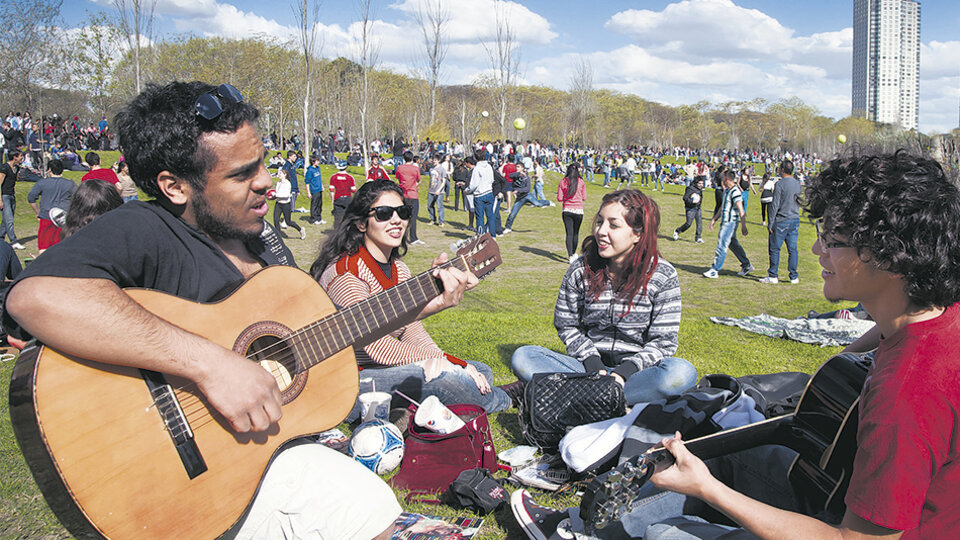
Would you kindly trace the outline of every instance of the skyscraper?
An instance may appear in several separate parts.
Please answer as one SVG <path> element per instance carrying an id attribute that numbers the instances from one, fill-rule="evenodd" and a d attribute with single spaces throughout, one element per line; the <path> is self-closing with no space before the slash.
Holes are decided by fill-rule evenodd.
<path id="1" fill-rule="evenodd" d="M 883 123 L 897 124 L 906 129 L 916 129 L 918 125 L 919 92 L 920 32 L 920 2 L 913 0 L 854 0 L 854 22 L 852 90 L 852 114 Z"/>

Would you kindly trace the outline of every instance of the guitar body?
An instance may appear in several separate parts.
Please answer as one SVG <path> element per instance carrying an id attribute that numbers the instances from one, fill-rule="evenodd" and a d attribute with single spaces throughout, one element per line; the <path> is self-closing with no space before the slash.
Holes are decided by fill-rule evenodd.
<path id="1" fill-rule="evenodd" d="M 163 409 L 172 413 L 163 417 L 142 371 L 70 357 L 41 345 L 23 351 L 15 367 L 10 393 L 11 417 L 20 446 L 49 505 L 73 535 L 115 538 L 209 538 L 219 536 L 239 520 L 255 494 L 267 466 L 280 447 L 292 439 L 335 427 L 350 412 L 358 392 L 358 375 L 352 349 L 348 347 L 306 370 L 298 371 L 300 351 L 278 362 L 252 358 L 274 374 L 283 393 L 283 417 L 269 432 L 239 435 L 233 432 L 187 381 L 168 378 L 171 389 L 165 394 L 177 403 Z M 337 311 L 323 290 L 308 274 L 294 268 L 279 266 L 260 270 L 225 300 L 212 304 L 200 304 L 155 291 L 129 289 L 128 294 L 149 312 L 247 357 L 252 347 L 264 346 Z M 169 421 L 180 409 L 193 442 L 177 448 Z"/>

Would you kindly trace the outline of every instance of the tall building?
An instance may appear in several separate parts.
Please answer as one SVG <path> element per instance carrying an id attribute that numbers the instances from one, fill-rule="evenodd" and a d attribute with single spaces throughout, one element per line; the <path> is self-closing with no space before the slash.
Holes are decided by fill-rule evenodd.
<path id="1" fill-rule="evenodd" d="M 919 97 L 920 27 L 920 2 L 913 0 L 854 0 L 854 22 L 852 90 L 852 114 L 883 123 L 897 124 L 905 129 L 916 129 L 918 125 Z"/>

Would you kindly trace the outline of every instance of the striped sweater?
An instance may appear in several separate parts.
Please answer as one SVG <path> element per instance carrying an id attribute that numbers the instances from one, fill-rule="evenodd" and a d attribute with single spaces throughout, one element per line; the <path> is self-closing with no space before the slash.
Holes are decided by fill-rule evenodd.
<path id="1" fill-rule="evenodd" d="M 340 307 L 345 307 L 365 299 L 411 277 L 410 269 L 401 260 L 394 261 L 391 271 L 391 279 L 387 277 L 366 249 L 362 247 L 358 254 L 349 257 L 345 257 L 325 270 L 318 281 L 335 304 Z M 415 321 L 396 331 L 375 341 L 356 354 L 357 363 L 361 367 L 381 367 L 398 366 L 420 361 L 447 357 L 431 338 L 420 321 Z M 351 267 L 351 271 L 338 272 L 337 265 L 345 263 Z"/>
<path id="2" fill-rule="evenodd" d="M 677 271 L 669 262 L 661 258 L 648 284 L 646 295 L 637 294 L 629 304 L 616 300 L 612 287 L 608 284 L 596 300 L 587 298 L 587 285 L 584 279 L 584 262 L 582 256 L 571 265 L 561 284 L 554 315 L 554 324 L 561 340 L 566 346 L 568 354 L 584 363 L 587 372 L 611 368 L 626 380 L 635 372 L 654 365 L 675 353 L 678 347 L 678 335 L 681 316 L 681 296 Z"/>

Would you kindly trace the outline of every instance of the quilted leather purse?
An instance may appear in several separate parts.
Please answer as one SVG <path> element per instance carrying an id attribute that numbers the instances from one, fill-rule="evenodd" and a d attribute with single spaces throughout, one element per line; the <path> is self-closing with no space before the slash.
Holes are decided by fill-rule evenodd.
<path id="1" fill-rule="evenodd" d="M 566 373 L 541 373 L 534 375 L 525 387 L 519 417 L 522 433 L 527 442 L 545 450 L 555 450 L 559 442 L 569 429 L 581 425 L 625 415 L 625 400 L 623 389 L 613 377 L 598 374 Z"/>

